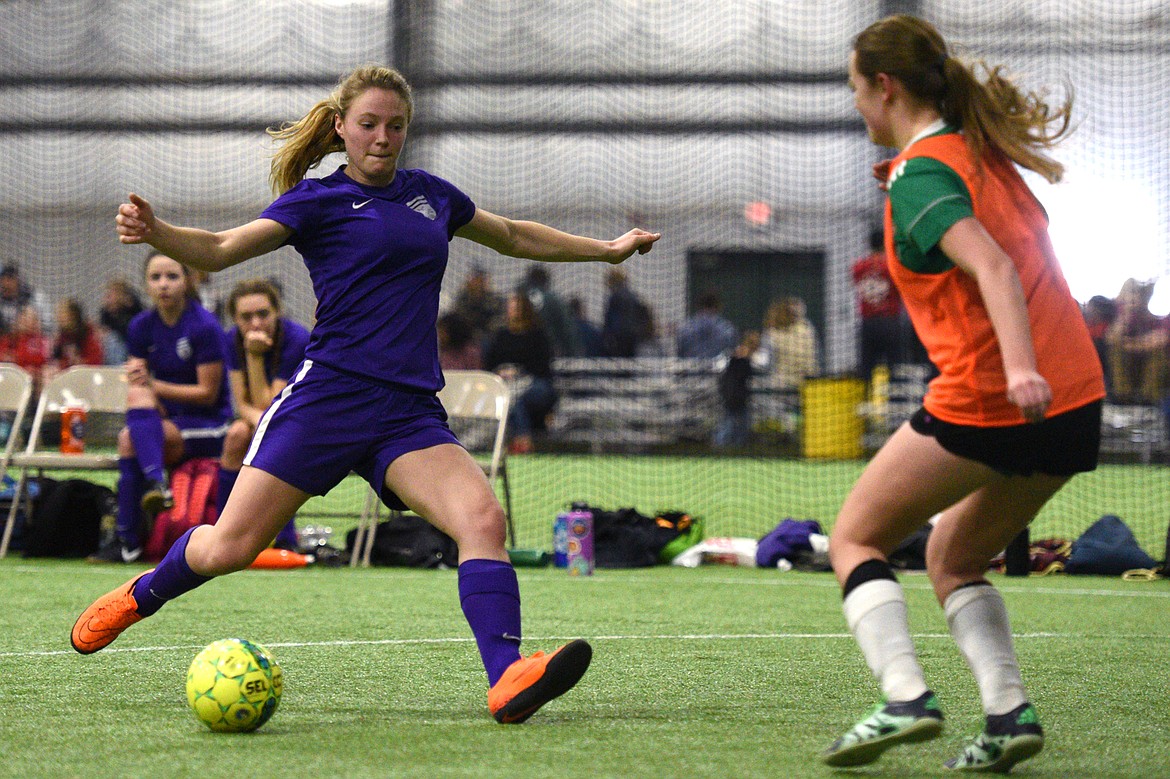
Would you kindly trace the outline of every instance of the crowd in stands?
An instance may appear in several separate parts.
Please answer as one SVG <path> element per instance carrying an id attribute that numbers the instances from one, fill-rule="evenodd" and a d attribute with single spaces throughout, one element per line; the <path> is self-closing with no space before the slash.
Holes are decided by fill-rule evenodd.
<path id="1" fill-rule="evenodd" d="M 599 322 L 589 318 L 580 297 L 562 298 L 545 267 L 532 268 L 510 297 L 494 290 L 487 270 L 476 267 L 439 321 L 440 361 L 444 369 L 493 369 L 523 383 L 511 422 L 513 452 L 532 451 L 532 433 L 541 431 L 557 400 L 551 376 L 553 357 L 676 357 L 711 361 L 720 373 L 718 383 L 723 412 L 712 441 L 717 446 L 743 446 L 750 432 L 749 388 L 754 380 L 774 388 L 797 390 L 805 379 L 823 375 L 822 343 L 800 296 L 780 296 L 769 304 L 758 329 L 739 329 L 723 312 L 720 292 L 706 289 L 695 298 L 694 311 L 669 334 L 658 327 L 653 309 L 634 291 L 623 268 L 611 268 L 606 276 L 607 298 Z M 1115 299 L 1097 295 L 1085 304 L 1084 313 L 1105 367 L 1111 402 L 1163 406 L 1170 426 L 1170 317 L 1159 317 L 1148 310 L 1153 284 L 1129 280 Z M 857 376 L 869 383 L 880 365 L 893 373 L 896 366 L 920 366 L 918 374 L 929 378 L 934 372 L 909 320 L 885 264 L 880 231 L 871 236 L 871 251 L 853 264 L 851 274 L 859 320 Z M 512 306 L 527 313 L 514 318 L 507 314 Z"/>

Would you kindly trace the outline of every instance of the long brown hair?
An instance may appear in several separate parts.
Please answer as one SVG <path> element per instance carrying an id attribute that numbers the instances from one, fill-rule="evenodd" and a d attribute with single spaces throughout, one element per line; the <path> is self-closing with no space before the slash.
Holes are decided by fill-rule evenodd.
<path id="1" fill-rule="evenodd" d="M 1050 107 L 1041 92 L 1026 92 L 1012 82 L 1001 65 L 992 66 L 981 60 L 969 65 L 950 55 L 945 40 L 929 22 L 910 15 L 894 15 L 872 24 L 856 37 L 854 44 L 856 70 L 870 81 L 881 72 L 899 79 L 912 96 L 937 108 L 946 122 L 961 127 L 977 159 L 989 148 L 998 149 L 1014 162 L 1043 176 L 1050 182 L 1060 181 L 1064 166 L 1045 153 L 1069 133 L 1073 95 L 1066 83 L 1067 98 L 1060 106 Z M 987 77 L 981 81 L 976 72 L 981 71 Z"/>
<path id="2" fill-rule="evenodd" d="M 375 65 L 363 65 L 342 78 L 329 98 L 319 102 L 302 118 L 267 131 L 270 136 L 283 143 L 274 155 L 270 173 L 270 183 L 275 193 L 279 195 L 296 185 L 310 169 L 315 168 L 328 154 L 344 150 L 344 140 L 335 132 L 334 116 L 344 116 L 356 98 L 372 87 L 396 92 L 405 104 L 407 125 L 412 118 L 413 106 L 411 87 L 400 72 L 392 68 Z"/>
<path id="3" fill-rule="evenodd" d="M 267 375 L 275 375 L 280 363 L 281 354 L 284 347 L 284 332 L 282 314 L 282 303 L 280 293 L 274 284 L 264 279 L 255 278 L 239 281 L 230 293 L 227 304 L 229 314 L 234 324 L 239 299 L 249 295 L 264 295 L 272 306 L 275 322 L 272 347 L 264 356 L 264 362 Z M 232 347 L 235 353 L 236 363 L 241 369 L 245 369 L 246 361 L 243 332 L 236 325 Z"/>

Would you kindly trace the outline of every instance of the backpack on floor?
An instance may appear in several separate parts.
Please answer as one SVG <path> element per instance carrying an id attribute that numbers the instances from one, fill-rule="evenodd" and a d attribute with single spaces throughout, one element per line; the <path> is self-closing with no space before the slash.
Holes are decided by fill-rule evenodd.
<path id="1" fill-rule="evenodd" d="M 458 548 L 454 540 L 419 516 L 412 514 L 392 514 L 390 518 L 376 525 L 370 555 L 370 561 L 372 565 L 426 568 L 454 568 L 458 566 Z M 346 538 L 346 548 L 352 556 L 355 552 L 356 529 L 348 531 Z"/>
<path id="2" fill-rule="evenodd" d="M 702 530 L 688 514 L 679 511 L 659 512 L 659 516 L 649 518 L 631 507 L 611 511 L 587 506 L 593 517 L 595 564 L 597 568 L 627 568 L 648 567 L 669 562 L 669 558 L 663 559 L 663 550 L 680 535 L 694 531 L 701 537 Z"/>
<path id="3" fill-rule="evenodd" d="M 144 551 L 147 560 L 156 562 L 162 559 L 173 543 L 187 530 L 200 524 L 214 524 L 218 518 L 216 503 L 218 487 L 218 461 L 213 458 L 193 458 L 183 462 L 172 471 L 170 484 L 174 500 L 173 508 L 158 513 Z"/>
<path id="4" fill-rule="evenodd" d="M 1071 574 L 1120 575 L 1131 569 L 1153 569 L 1158 565 L 1139 545 L 1130 528 L 1116 515 L 1104 515 L 1090 526 L 1072 545 L 1070 555 L 1065 567 L 1065 572 Z"/>
<path id="5" fill-rule="evenodd" d="M 116 504 L 113 493 L 109 488 L 81 479 L 70 479 L 57 482 L 41 481 L 39 494 L 25 528 L 23 557 L 83 558 L 93 553 L 98 549 L 103 515 L 116 513 Z"/>

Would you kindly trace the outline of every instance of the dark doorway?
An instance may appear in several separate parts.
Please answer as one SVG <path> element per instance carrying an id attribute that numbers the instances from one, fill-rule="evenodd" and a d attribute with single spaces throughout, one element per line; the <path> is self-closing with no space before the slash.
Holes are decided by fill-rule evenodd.
<path id="1" fill-rule="evenodd" d="M 766 309 L 773 300 L 786 296 L 796 296 L 805 301 L 809 318 L 816 330 L 819 340 L 824 338 L 825 328 L 824 251 L 811 249 L 750 251 L 717 249 L 690 249 L 687 256 L 687 303 L 688 315 L 694 311 L 696 298 L 705 291 L 714 290 L 720 295 L 724 313 L 741 331 L 749 329 L 760 330 Z"/>

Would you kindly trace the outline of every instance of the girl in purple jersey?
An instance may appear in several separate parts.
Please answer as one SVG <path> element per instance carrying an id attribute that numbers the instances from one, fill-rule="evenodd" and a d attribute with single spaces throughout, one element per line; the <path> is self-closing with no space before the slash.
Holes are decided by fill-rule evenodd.
<path id="1" fill-rule="evenodd" d="M 227 334 L 226 362 L 236 417 L 227 432 L 220 461 L 217 496 L 217 516 L 222 514 L 262 414 L 290 381 L 302 359 L 309 339 L 309 332 L 297 322 L 283 317 L 280 293 L 273 284 L 263 279 L 250 279 L 239 282 L 228 295 L 227 308 L 234 324 Z M 275 547 L 296 550 L 298 543 L 295 521 L 291 518 L 275 539 Z"/>
<path id="2" fill-rule="evenodd" d="M 283 193 L 257 220 L 219 233 L 172 225 L 157 218 L 149 202 L 133 194 L 117 211 L 117 231 L 122 243 L 148 243 L 193 267 L 215 272 L 290 243 L 299 251 L 309 269 L 318 301 L 317 318 L 304 363 L 264 415 L 219 523 L 195 528 L 177 542 L 160 565 L 99 599 L 79 617 L 70 637 L 75 650 L 87 654 L 105 647 L 124 630 L 173 598 L 216 576 L 246 568 L 311 494 L 323 494 L 353 470 L 363 475 L 389 506 L 410 508 L 456 540 L 459 548 L 459 595 L 489 678 L 488 708 L 499 723 L 521 722 L 576 684 L 592 660 L 590 644 L 577 639 L 549 655 L 520 656 L 521 621 L 518 582 L 505 549 L 505 514 L 480 468 L 452 435 L 435 393 L 441 386 L 435 327 L 440 285 L 450 239 L 457 234 L 509 256 L 546 261 L 600 261 L 618 264 L 636 252 L 646 253 L 661 235 L 636 229 L 610 241 L 572 235 L 535 222 L 510 220 L 478 208 L 454 186 L 423 171 L 396 168 L 412 115 L 411 88 L 396 70 L 366 65 L 345 76 L 331 97 L 273 135 L 284 142 L 271 164 L 274 189 Z M 328 153 L 344 151 L 349 163 L 325 179 L 303 179 Z"/>
<path id="3" fill-rule="evenodd" d="M 188 457 L 219 457 L 227 427 L 228 403 L 224 369 L 223 335 L 214 317 L 193 298 L 189 270 L 172 258 L 156 252 L 148 256 L 144 268 L 147 290 L 154 306 L 136 316 L 128 325 L 128 357 L 126 368 L 128 383 L 126 426 L 118 436 L 119 478 L 117 493 L 117 535 L 89 559 L 95 562 L 136 562 L 142 554 L 143 513 L 152 518 L 172 503 L 165 470 Z"/>

